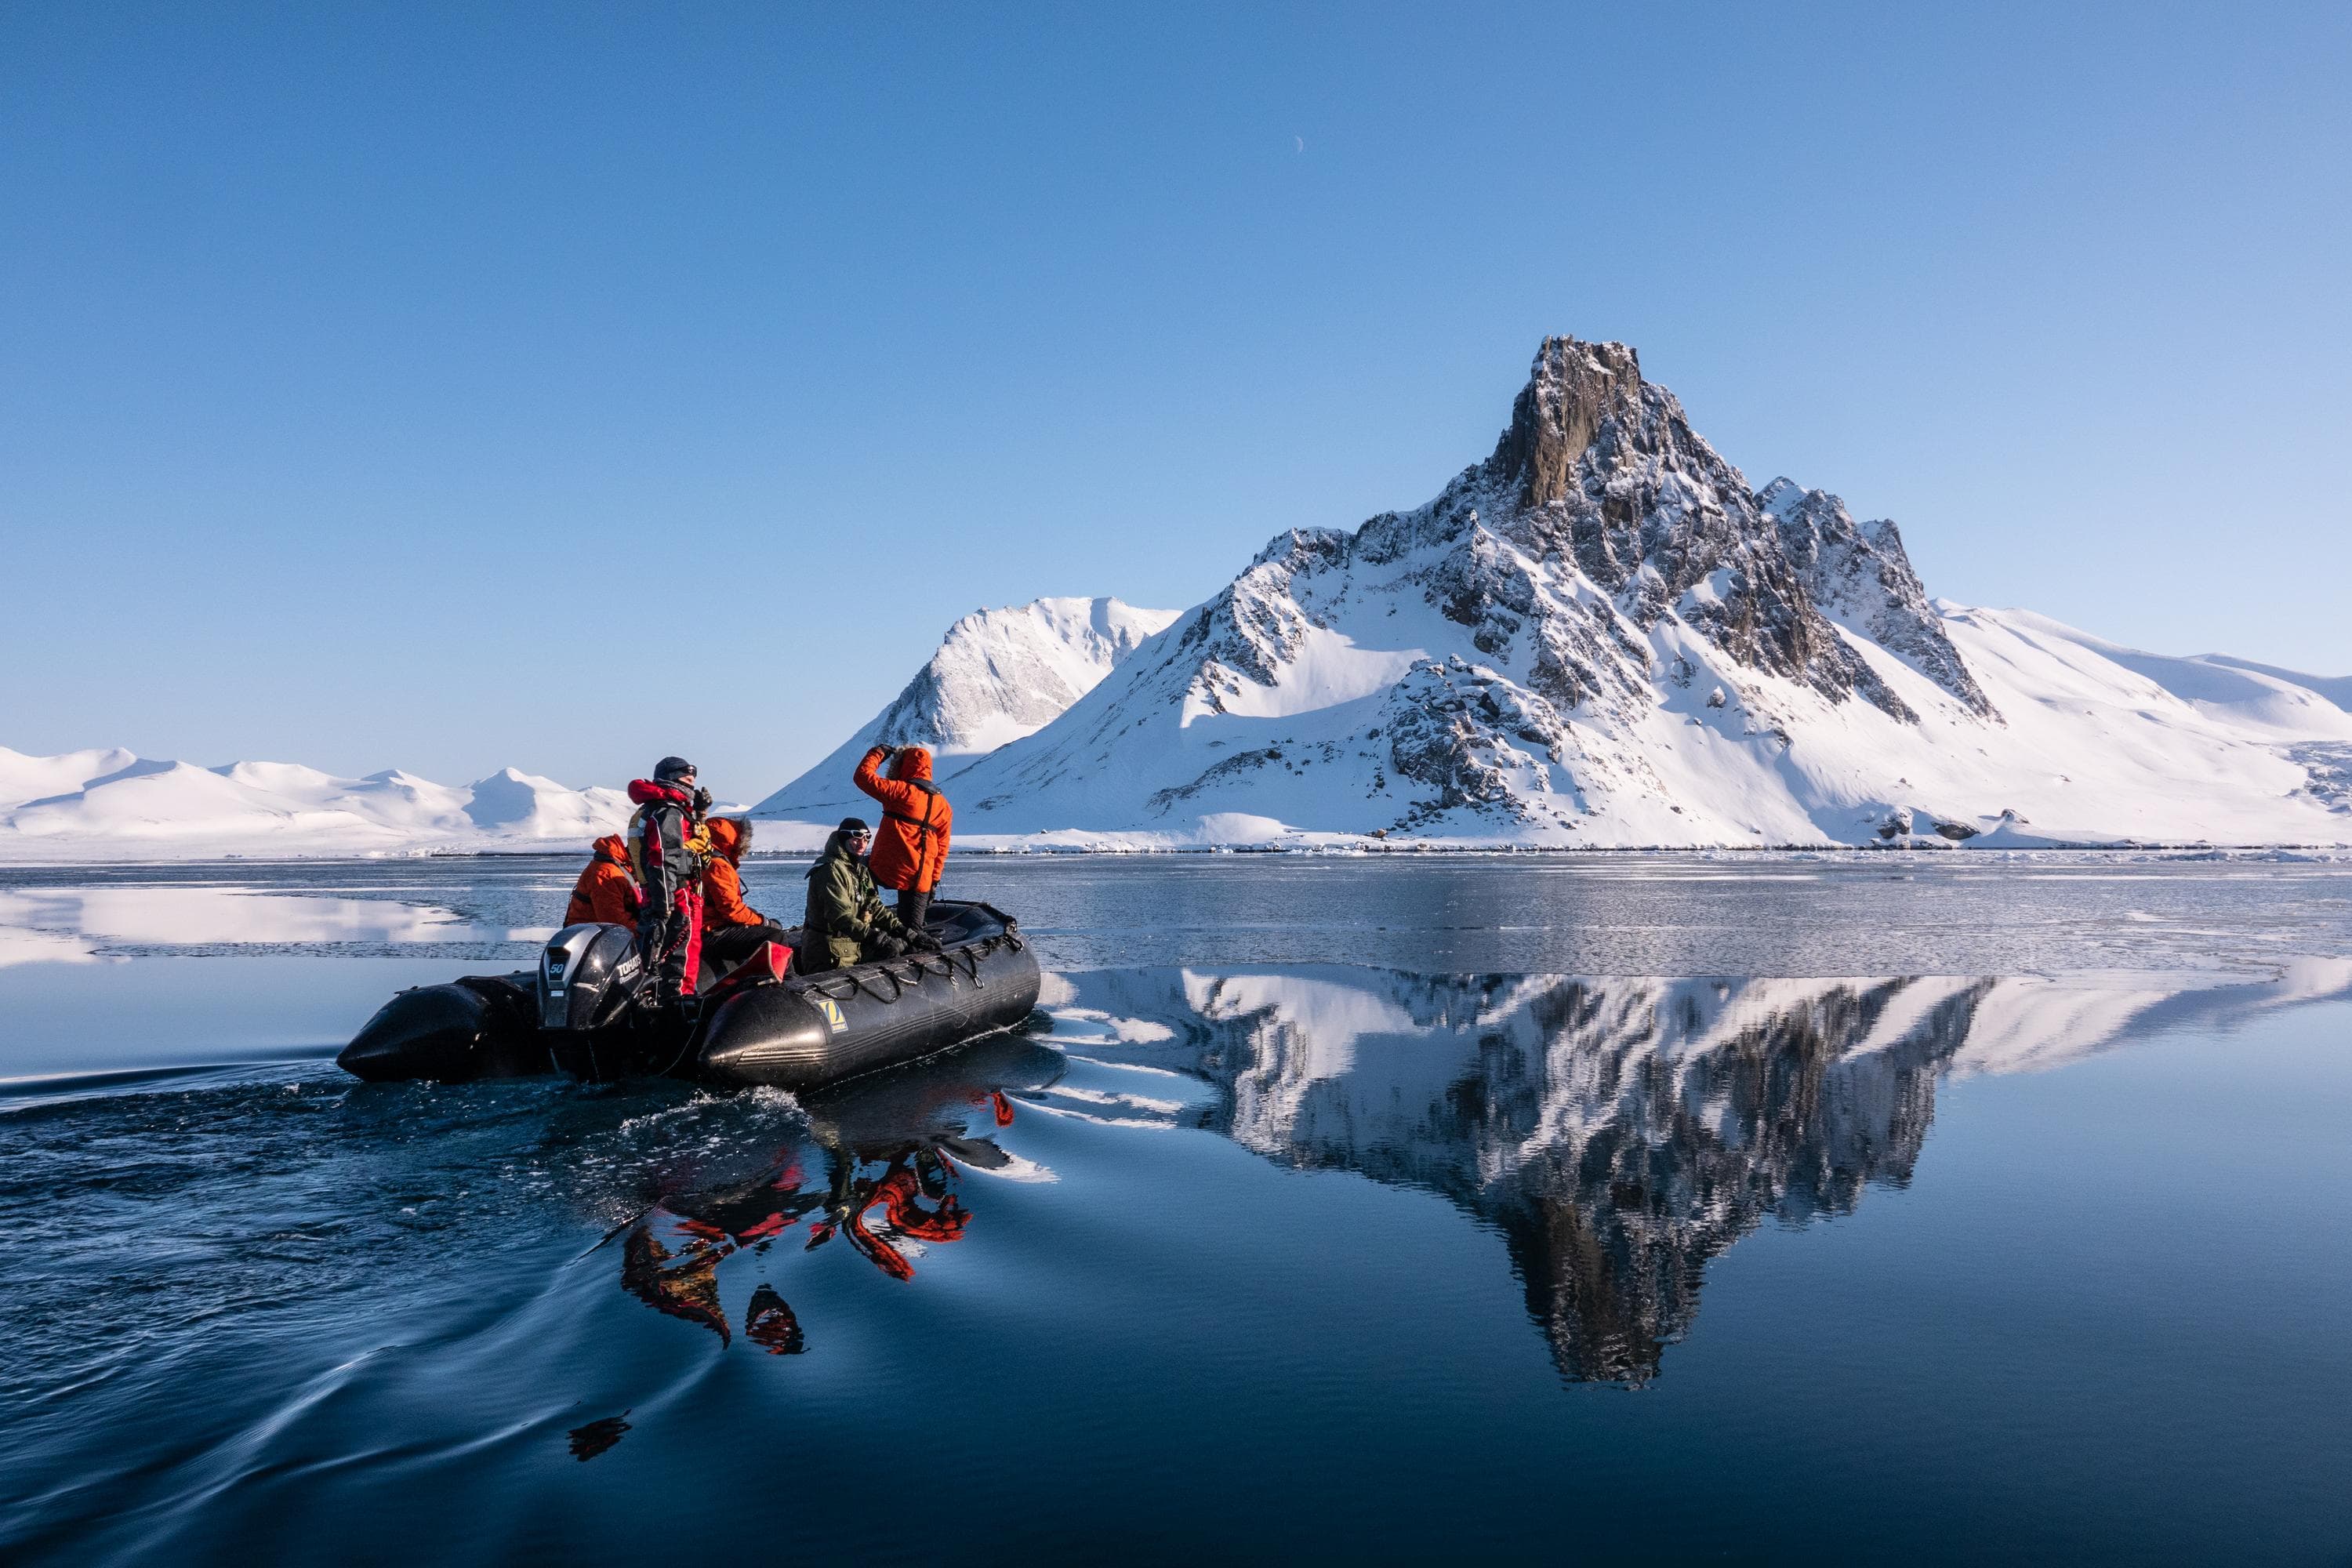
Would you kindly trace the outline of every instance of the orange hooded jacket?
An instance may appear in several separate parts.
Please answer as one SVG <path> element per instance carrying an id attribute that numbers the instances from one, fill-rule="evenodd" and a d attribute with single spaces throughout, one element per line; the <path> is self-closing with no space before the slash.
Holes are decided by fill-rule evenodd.
<path id="1" fill-rule="evenodd" d="M 867 751 L 854 774 L 855 784 L 883 805 L 883 821 L 873 840 L 868 864 L 877 884 L 897 890 L 933 891 L 938 885 L 949 850 L 952 809 L 946 797 L 930 783 L 931 761 L 928 750 L 919 747 L 902 748 L 892 761 L 888 778 L 880 777 L 878 763 L 887 748 L 877 745 Z"/>
<path id="2" fill-rule="evenodd" d="M 625 925 L 634 930 L 641 897 L 631 871 L 626 844 L 620 835 L 609 835 L 595 840 L 590 862 L 577 881 L 564 916 L 565 925 L 593 921 Z"/>
<path id="3" fill-rule="evenodd" d="M 707 929 L 778 923 L 750 907 L 743 898 L 739 867 L 742 847 L 742 826 L 731 818 L 713 816 L 706 824 L 712 853 L 703 876 L 704 918 Z"/>

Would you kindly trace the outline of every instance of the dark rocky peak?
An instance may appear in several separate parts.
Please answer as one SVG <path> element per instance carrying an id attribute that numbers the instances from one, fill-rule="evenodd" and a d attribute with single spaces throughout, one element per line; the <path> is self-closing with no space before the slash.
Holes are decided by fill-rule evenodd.
<path id="1" fill-rule="evenodd" d="M 1985 717 L 1998 717 L 1942 629 L 1890 523 L 1856 524 L 1836 498 L 1780 480 L 1760 493 L 1697 433 L 1669 390 L 1644 380 L 1633 348 L 1560 336 L 1544 339 L 1492 457 L 1461 472 L 1423 507 L 1374 516 L 1354 533 L 1300 528 L 1275 537 L 1234 582 L 1186 624 L 1163 654 L 1165 683 L 1218 712 L 1249 683 L 1275 686 L 1317 627 L 1338 629 L 1360 610 L 1358 573 L 1395 566 L 1402 570 L 1381 592 L 1410 591 L 1467 632 L 1486 682 L 1435 664 L 1400 679 L 1392 695 L 1407 708 L 1427 707 L 1428 722 L 1392 721 L 1391 765 L 1454 807 L 1509 809 L 1521 786 L 1515 752 L 1559 760 L 1572 751 L 1569 718 L 1632 724 L 1650 707 L 1658 652 L 1646 636 L 1668 622 L 1689 628 L 1738 666 L 1802 683 L 1835 702 L 1859 698 L 1904 722 L 1918 717 L 1845 632 L 1876 642 Z M 1500 680 L 1517 694 L 1510 704 L 1487 688 Z"/>
<path id="2" fill-rule="evenodd" d="M 1836 700 L 1856 694 L 1906 721 L 1916 717 L 1817 612 L 1771 521 L 1761 513 L 1744 477 L 1692 428 L 1674 395 L 1642 379 L 1634 352 L 1624 345 L 1546 339 L 1494 458 L 1436 505 L 1439 513 L 1458 512 L 1480 491 L 1492 512 L 1484 522 L 1529 559 L 1573 565 L 1611 596 L 1632 626 L 1646 631 L 1671 616 L 1687 623 L 1743 666 L 1805 682 Z"/>
<path id="3" fill-rule="evenodd" d="M 1808 574 L 1817 571 L 1823 556 L 1857 546 L 1890 554 L 1906 573 L 1911 570 L 1894 523 L 1886 520 L 1857 523 L 1840 497 L 1823 490 L 1805 488 L 1785 476 L 1777 478 L 1755 494 L 1758 507 L 1773 520 L 1793 565 Z"/>
<path id="4" fill-rule="evenodd" d="M 1251 568 L 1275 567 L 1285 578 L 1293 574 L 1306 574 L 1346 562 L 1353 546 L 1354 536 L 1344 531 L 1327 528 L 1292 529 L 1276 536 L 1253 558 Z"/>
<path id="5" fill-rule="evenodd" d="M 1638 409 L 1643 383 L 1635 350 L 1618 342 L 1585 343 L 1568 336 L 1546 338 L 1536 355 L 1528 383 L 1517 396 L 1509 426 L 1501 437 L 1488 466 L 1494 479 L 1517 485 L 1519 505 L 1532 509 L 1562 499 L 1570 489 L 1577 463 L 1611 415 Z"/>
<path id="6" fill-rule="evenodd" d="M 1856 522 L 1839 496 L 1819 489 L 1808 489 L 1781 476 L 1755 494 L 1756 506 L 1775 524 L 1782 551 L 1815 605 L 1825 615 L 1862 633 L 1937 683 L 1979 716 L 1998 721 L 2000 716 L 1955 649 L 1910 563 L 1894 521 L 1882 520 Z"/>
<path id="7" fill-rule="evenodd" d="M 1643 380 L 1634 351 L 1624 345 L 1550 337 L 1539 350 L 1529 382 L 1517 396 L 1512 421 L 1489 461 L 1455 482 L 1464 503 L 1476 494 L 1490 511 L 1487 522 L 1538 559 L 1569 558 L 1612 595 L 1641 589 L 1627 609 L 1644 626 L 1685 590 L 1721 566 L 1744 564 L 1759 544 L 1777 557 L 1778 544 L 1758 513 L 1745 478 L 1691 428 L 1679 403 L 1665 388 Z"/>

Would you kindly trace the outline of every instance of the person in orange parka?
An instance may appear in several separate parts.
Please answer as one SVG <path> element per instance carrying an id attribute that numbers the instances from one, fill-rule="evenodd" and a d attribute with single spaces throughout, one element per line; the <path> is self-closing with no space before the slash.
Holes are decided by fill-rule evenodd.
<path id="1" fill-rule="evenodd" d="M 780 922 L 749 906 L 743 895 L 740 871 L 740 857 L 749 844 L 752 826 L 748 820 L 714 816 L 706 822 L 711 854 L 703 876 L 704 928 L 702 952 L 713 960 L 734 964 L 752 956 L 763 942 L 784 942 L 787 936 Z"/>
<path id="2" fill-rule="evenodd" d="M 592 921 L 622 925 L 634 930 L 642 899 L 634 878 L 625 839 L 618 834 L 600 837 L 593 845 L 591 861 L 577 880 L 562 921 L 566 926 Z"/>
<path id="3" fill-rule="evenodd" d="M 931 757 L 927 749 L 919 746 L 893 747 L 878 744 L 867 750 L 853 775 L 856 786 L 882 805 L 884 820 L 870 850 L 869 865 L 877 884 L 898 891 L 897 914 L 910 933 L 922 933 L 926 909 L 939 883 L 949 850 L 952 809 L 947 798 L 931 781 Z M 880 763 L 890 759 L 889 777 L 881 777 Z"/>

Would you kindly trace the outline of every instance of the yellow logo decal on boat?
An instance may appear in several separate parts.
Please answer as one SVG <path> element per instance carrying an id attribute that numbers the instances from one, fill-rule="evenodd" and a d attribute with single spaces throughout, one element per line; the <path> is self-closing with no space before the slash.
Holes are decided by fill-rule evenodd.
<path id="1" fill-rule="evenodd" d="M 831 1032 L 838 1032 L 845 1027 L 845 1021 L 838 1003 L 832 998 L 821 996 L 814 999 L 825 1018 Z"/>

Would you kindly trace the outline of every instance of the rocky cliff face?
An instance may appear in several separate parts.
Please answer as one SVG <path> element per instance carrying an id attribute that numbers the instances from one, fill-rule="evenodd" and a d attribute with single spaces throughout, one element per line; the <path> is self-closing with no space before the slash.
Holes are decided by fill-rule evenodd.
<path id="1" fill-rule="evenodd" d="M 1418 542 L 1480 528 L 1496 532 L 1537 563 L 1573 566 L 1612 598 L 1610 608 L 1645 630 L 1671 615 L 1689 623 L 1741 665 L 1803 681 L 1837 700 L 1859 694 L 1902 719 L 1915 716 L 1826 625 L 1776 530 L 1765 521 L 1743 478 L 1692 431 L 1673 395 L 1643 381 L 1634 352 L 1621 344 L 1585 344 L 1565 338 L 1546 340 L 1492 458 L 1461 476 L 1434 506 L 1413 517 L 1403 531 Z M 1461 619 L 1508 605 L 1467 573 L 1449 607 Z M 1556 681 L 1573 668 L 1555 658 L 1547 671 Z"/>
<path id="2" fill-rule="evenodd" d="M 1674 395 L 1643 380 L 1633 349 L 1559 338 L 1546 340 L 1493 454 L 1418 512 L 1375 517 L 1355 541 L 1372 560 L 1435 550 L 1444 556 L 1424 590 L 1449 618 L 1473 629 L 1482 651 L 1500 655 L 1524 637 L 1538 690 L 1567 708 L 1604 691 L 1634 691 L 1651 673 L 1636 637 L 1670 620 L 1689 626 L 1738 667 L 1800 682 L 1836 702 L 1859 698 L 1905 721 L 1917 716 L 1831 624 L 1829 611 L 1875 642 L 1896 646 L 1935 681 L 1982 714 L 1990 707 L 1941 628 L 1890 522 L 1856 527 L 1837 498 L 1777 479 L 1759 494 L 1692 428 Z M 1561 574 L 1570 570 L 1601 595 L 1560 603 Z M 1538 575 L 1551 577 L 1552 595 L 1538 592 Z"/>
<path id="3" fill-rule="evenodd" d="M 1909 563 L 1894 521 L 1882 520 L 1856 524 L 1839 498 L 1818 489 L 1807 490 L 1783 477 L 1771 482 L 1755 497 L 1759 507 L 1778 522 L 1781 544 L 1813 605 L 1822 613 L 1903 658 L 1985 719 L 2000 717 L 1956 649 Z"/>

